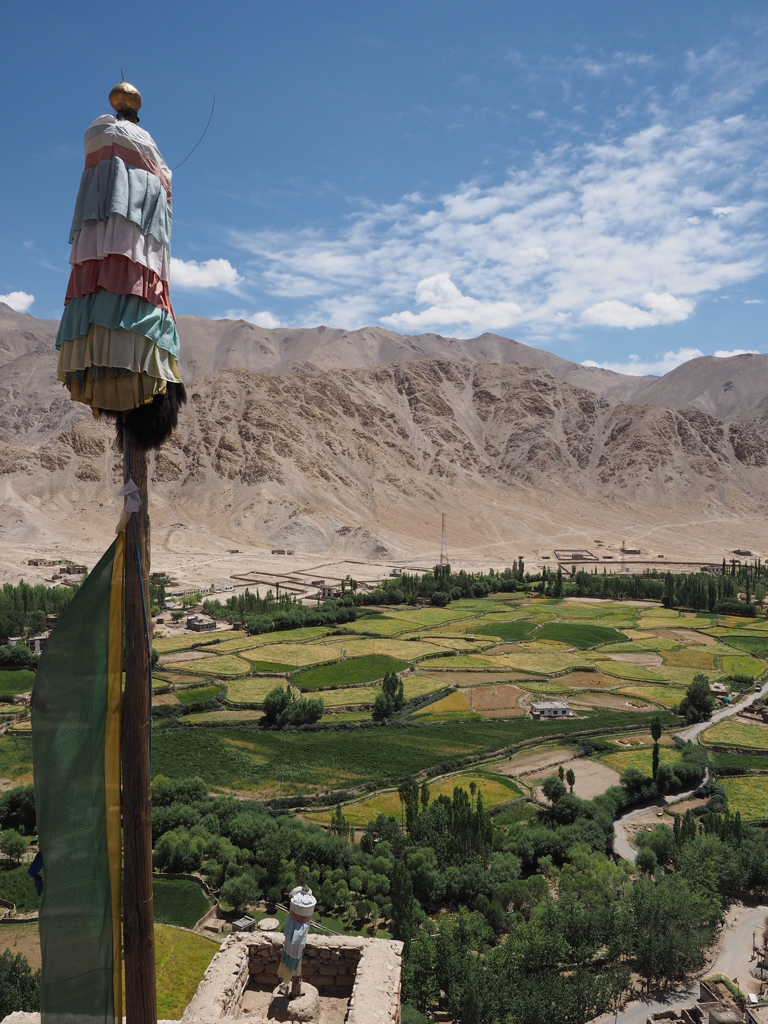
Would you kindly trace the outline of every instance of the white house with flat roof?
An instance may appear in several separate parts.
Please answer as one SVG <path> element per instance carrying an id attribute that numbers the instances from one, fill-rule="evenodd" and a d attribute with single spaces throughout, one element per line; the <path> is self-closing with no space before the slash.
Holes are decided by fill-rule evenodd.
<path id="1" fill-rule="evenodd" d="M 531 715 L 534 719 L 562 717 L 573 717 L 573 713 L 567 701 L 557 700 L 555 701 L 533 701 L 530 706 L 531 710 Z"/>

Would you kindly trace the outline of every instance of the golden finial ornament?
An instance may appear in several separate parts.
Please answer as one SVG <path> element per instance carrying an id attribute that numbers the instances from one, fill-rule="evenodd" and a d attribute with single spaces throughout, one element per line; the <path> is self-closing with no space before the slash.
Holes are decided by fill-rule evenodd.
<path id="1" fill-rule="evenodd" d="M 129 112 L 136 114 L 142 105 L 142 96 L 136 87 L 125 81 L 121 81 L 112 88 L 109 95 L 109 101 L 114 110 L 118 112 Z"/>

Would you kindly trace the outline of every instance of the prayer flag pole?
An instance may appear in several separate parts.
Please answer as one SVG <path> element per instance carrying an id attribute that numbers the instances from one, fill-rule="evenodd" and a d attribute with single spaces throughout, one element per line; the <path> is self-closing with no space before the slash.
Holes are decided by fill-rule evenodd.
<path id="1" fill-rule="evenodd" d="M 126 1012 L 128 1024 L 157 1024 L 152 878 L 151 784 L 151 682 L 150 531 L 148 507 L 147 451 L 158 448 L 173 434 L 186 394 L 179 370 L 179 339 L 169 293 L 172 175 L 152 137 L 138 124 L 142 98 L 137 88 L 122 80 L 110 91 L 109 100 L 115 113 L 99 116 L 85 132 L 85 163 L 70 234 L 72 268 L 56 344 L 59 355 L 58 376 L 74 400 L 88 405 L 96 416 L 115 420 L 118 447 L 124 454 L 124 510 L 117 529 L 115 572 L 110 606 L 118 609 L 110 620 L 109 663 L 115 690 L 110 708 L 116 728 L 106 734 L 107 759 L 112 766 L 114 799 L 103 818 L 104 797 L 97 785 L 88 790 L 94 826 L 92 869 L 81 868 L 85 883 L 98 893 L 97 868 L 107 877 L 104 834 L 111 838 L 109 870 L 112 886 L 108 909 L 113 916 L 113 931 L 99 930 L 99 913 L 91 914 L 95 956 L 108 965 L 93 972 L 96 980 L 89 990 L 83 983 L 75 950 L 69 972 L 43 953 L 42 1024 L 55 1024 L 51 1014 L 91 1017 L 120 1024 L 122 1013 L 119 900 L 120 844 L 117 755 L 119 734 L 122 772 L 123 918 Z M 60 879 L 65 877 L 54 858 L 56 817 L 51 815 L 47 904 L 69 910 L 75 900 Z M 102 699 L 106 682 L 106 645 L 92 641 L 91 661 L 104 669 L 92 675 L 95 698 Z M 55 745 L 41 727 L 48 725 L 41 702 L 38 748 L 41 783 L 54 790 L 44 773 L 46 748 Z M 125 688 L 119 701 L 121 631 L 123 551 L 124 567 Z M 92 716 L 83 724 L 101 741 L 102 718 Z M 48 729 L 54 740 L 61 723 L 56 718 Z M 72 843 L 64 851 L 78 868 Z M 94 633 L 91 621 L 74 622 Z M 50 667 L 51 686 L 58 684 Z M 90 652 L 83 650 L 84 666 Z"/>
<path id="2" fill-rule="evenodd" d="M 122 736 L 124 862 L 123 933 L 127 1024 L 157 1024 L 157 1009 L 153 913 L 150 748 L 152 694 L 150 681 L 151 619 L 149 615 L 150 539 L 146 453 L 129 432 L 125 442 L 127 470 L 137 486 L 141 504 L 126 526 L 125 595 L 125 686 L 123 698 Z"/>

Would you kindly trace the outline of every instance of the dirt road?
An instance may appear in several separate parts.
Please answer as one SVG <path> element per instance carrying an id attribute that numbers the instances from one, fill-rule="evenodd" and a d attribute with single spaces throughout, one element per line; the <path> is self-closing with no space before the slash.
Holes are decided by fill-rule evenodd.
<path id="1" fill-rule="evenodd" d="M 692 792 L 674 794 L 668 798 L 662 797 L 652 803 L 629 811 L 617 819 L 614 824 L 615 828 L 614 851 L 630 862 L 635 862 L 637 851 L 630 843 L 630 839 L 638 820 L 649 814 L 649 808 L 666 806 L 672 803 L 681 802 L 690 797 Z M 690 726 L 680 731 L 677 735 L 686 740 L 694 741 L 705 730 L 750 706 L 757 699 L 768 694 L 768 682 L 758 692 L 754 692 L 738 704 L 727 706 L 714 714 L 707 721 Z"/>
<path id="2" fill-rule="evenodd" d="M 742 991 L 758 993 L 759 983 L 748 974 L 751 967 L 752 937 L 754 931 L 761 932 L 768 912 L 768 906 L 763 905 L 756 908 L 746 908 L 741 905 L 734 905 L 728 912 L 719 952 L 708 974 L 723 974 L 731 978 L 736 977 Z M 594 1019 L 592 1024 L 610 1024 L 615 1021 L 619 1024 L 643 1024 L 651 1014 L 678 1006 L 692 1005 L 698 997 L 699 991 L 698 983 L 694 982 L 686 987 L 649 1000 L 632 1000 L 618 1014 L 608 1013 Z"/>

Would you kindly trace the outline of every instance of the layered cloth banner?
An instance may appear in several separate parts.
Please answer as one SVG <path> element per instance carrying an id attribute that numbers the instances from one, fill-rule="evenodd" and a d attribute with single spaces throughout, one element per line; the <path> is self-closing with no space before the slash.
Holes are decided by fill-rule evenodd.
<path id="1" fill-rule="evenodd" d="M 171 223 L 171 173 L 149 133 L 132 122 L 105 115 L 94 121 L 85 134 L 85 168 L 81 178 L 70 234 L 72 268 L 56 345 L 59 352 L 58 377 L 70 391 L 72 399 L 87 404 L 98 414 L 102 410 L 124 413 L 152 401 L 155 395 L 166 393 L 167 382 L 180 382 L 178 336 L 169 290 Z"/>
<path id="2" fill-rule="evenodd" d="M 121 952 L 121 863 L 120 740 L 122 685 L 124 534 L 120 534 L 88 577 L 58 621 L 45 646 L 36 675 L 32 697 L 32 746 L 36 810 L 43 881 L 39 920 L 42 962 L 41 997 L 42 1024 L 118 1024 L 122 1019 Z"/>
<path id="3" fill-rule="evenodd" d="M 277 974 L 283 982 L 289 982 L 293 977 L 301 974 L 301 964 L 310 924 L 316 904 L 316 900 L 310 889 L 298 885 L 291 892 L 289 913 L 284 930 L 284 942 L 282 955 Z"/>

